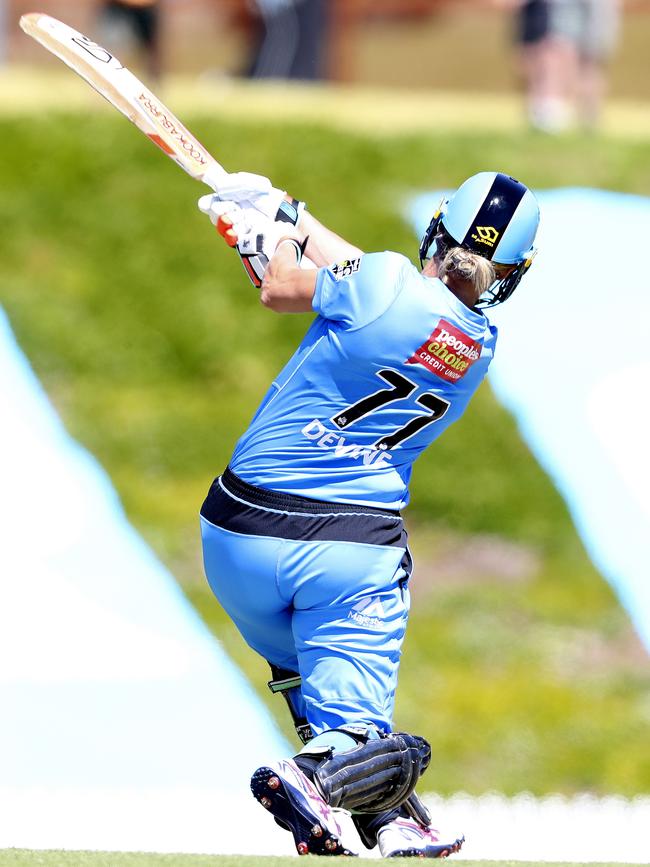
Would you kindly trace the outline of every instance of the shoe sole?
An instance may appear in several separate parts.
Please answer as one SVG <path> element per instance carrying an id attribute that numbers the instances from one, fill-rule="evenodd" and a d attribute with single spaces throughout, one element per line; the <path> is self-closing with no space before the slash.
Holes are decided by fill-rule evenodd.
<path id="1" fill-rule="evenodd" d="M 396 850 L 385 857 L 393 858 L 400 857 L 405 858 L 409 857 L 426 858 L 447 858 L 453 851 L 448 847 L 443 847 L 439 852 L 436 847 L 428 847 L 424 850 L 415 848 Z"/>
<path id="2" fill-rule="evenodd" d="M 258 802 L 273 815 L 278 824 L 292 833 L 298 854 L 303 855 L 311 854 L 325 856 L 354 856 L 355 854 L 343 846 L 338 836 L 329 829 L 323 819 L 315 814 L 299 791 L 270 767 L 261 767 L 256 770 L 251 779 L 251 791 Z"/>
<path id="3" fill-rule="evenodd" d="M 423 849 L 417 848 L 409 848 L 392 851 L 387 857 L 407 857 L 430 858 L 447 858 L 449 855 L 457 853 L 461 849 L 464 842 L 464 837 L 450 845 L 428 846 Z"/>

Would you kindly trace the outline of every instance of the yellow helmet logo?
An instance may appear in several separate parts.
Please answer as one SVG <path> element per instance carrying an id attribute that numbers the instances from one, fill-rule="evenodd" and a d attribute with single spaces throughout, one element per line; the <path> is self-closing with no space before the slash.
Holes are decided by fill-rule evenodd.
<path id="1" fill-rule="evenodd" d="M 478 242 L 483 243 L 491 247 L 495 244 L 499 236 L 499 232 L 493 227 L 481 227 L 477 226 L 477 230 L 478 236 L 473 236 L 473 239 Z"/>

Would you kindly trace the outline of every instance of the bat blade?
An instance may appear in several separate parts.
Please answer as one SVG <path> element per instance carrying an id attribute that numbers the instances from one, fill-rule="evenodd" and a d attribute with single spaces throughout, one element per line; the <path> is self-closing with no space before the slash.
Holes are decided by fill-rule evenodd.
<path id="1" fill-rule="evenodd" d="M 167 155 L 191 176 L 215 189 L 225 170 L 169 109 L 110 52 L 84 35 L 58 20 L 42 13 L 27 13 L 20 18 L 20 25 L 24 32 L 65 63 L 124 115 Z"/>

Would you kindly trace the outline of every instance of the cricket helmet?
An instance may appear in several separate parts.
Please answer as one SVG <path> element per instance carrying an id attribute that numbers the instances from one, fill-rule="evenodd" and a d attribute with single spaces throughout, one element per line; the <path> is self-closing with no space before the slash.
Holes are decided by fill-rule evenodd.
<path id="1" fill-rule="evenodd" d="M 532 192 L 523 184 L 506 174 L 493 172 L 482 172 L 467 179 L 449 199 L 444 199 L 432 219 L 422 239 L 419 251 L 421 263 L 433 256 L 440 258 L 452 247 L 459 246 L 492 261 L 498 278 L 477 303 L 476 307 L 490 307 L 502 302 L 511 295 L 530 266 L 536 251 L 533 245 L 540 218 L 539 206 Z"/>

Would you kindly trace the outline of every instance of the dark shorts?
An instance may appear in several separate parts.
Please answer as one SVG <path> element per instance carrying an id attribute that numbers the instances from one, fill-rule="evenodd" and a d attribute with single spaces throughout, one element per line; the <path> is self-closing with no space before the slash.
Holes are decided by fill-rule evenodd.
<path id="1" fill-rule="evenodd" d="M 159 22 L 157 5 L 138 7 L 122 3 L 117 0 L 109 0 L 104 4 L 103 12 L 108 20 L 117 20 L 126 22 L 142 45 L 146 47 L 151 47 L 157 39 Z"/>
<path id="2" fill-rule="evenodd" d="M 517 15 L 516 26 L 516 41 L 521 44 L 532 44 L 542 40 L 549 33 L 550 21 L 550 13 L 548 0 L 529 0 L 523 4 Z"/>

